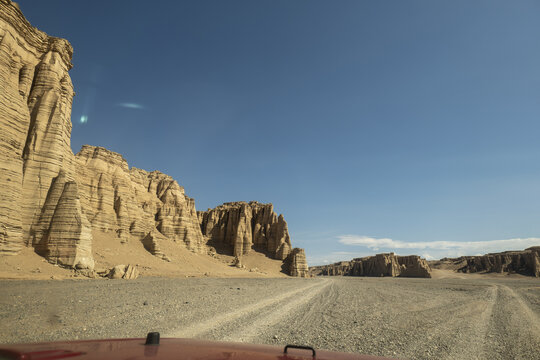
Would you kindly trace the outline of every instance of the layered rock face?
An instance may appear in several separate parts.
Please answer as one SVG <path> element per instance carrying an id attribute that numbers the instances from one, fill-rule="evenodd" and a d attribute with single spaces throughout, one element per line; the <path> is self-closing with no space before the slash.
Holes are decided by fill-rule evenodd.
<path id="1" fill-rule="evenodd" d="M 309 277 L 309 270 L 306 258 L 304 249 L 298 248 L 294 248 L 288 256 L 284 263 L 285 266 L 289 275 L 296 277 Z"/>
<path id="2" fill-rule="evenodd" d="M 208 243 L 218 247 L 222 246 L 231 247 L 233 255 L 239 257 L 248 253 L 253 248 L 259 251 L 267 252 L 271 257 L 284 261 L 291 252 L 291 244 L 287 224 L 282 215 L 277 215 L 273 210 L 273 204 L 263 204 L 253 201 L 251 202 L 230 202 L 206 211 L 198 211 L 198 217 L 203 235 L 208 239 Z"/>
<path id="3" fill-rule="evenodd" d="M 400 268 L 400 272 L 398 276 L 407 277 L 418 277 L 431 278 L 431 269 L 427 261 L 415 255 L 409 256 L 399 256 L 397 257 Z"/>
<path id="4" fill-rule="evenodd" d="M 52 262 L 70 267 L 85 269 L 93 269 L 94 263 L 92 252 L 92 244 L 91 225 L 83 214 L 78 193 L 78 187 L 76 181 L 66 181 L 65 173 L 61 170 L 58 176 L 54 178 L 49 191 L 37 225 L 32 225 L 35 230 L 33 245 L 37 253 L 45 257 Z"/>
<path id="5" fill-rule="evenodd" d="M 431 270 L 426 260 L 414 255 L 408 256 L 397 256 L 393 253 L 387 253 L 361 258 L 357 258 L 347 262 L 341 262 L 328 265 L 311 267 L 310 271 L 313 275 L 342 276 L 365 276 L 418 277 L 431 278 Z"/>
<path id="6" fill-rule="evenodd" d="M 60 170 L 64 171 L 61 181 L 67 183 L 74 180 L 73 157 L 70 146 L 71 122 L 70 118 L 73 93 L 73 87 L 68 72 L 71 67 L 72 47 L 66 40 L 48 36 L 30 25 L 17 7 L 10 0 L 0 0 L 0 117 L 0 182 L 2 197 L 0 204 L 0 254 L 15 254 L 24 246 L 37 242 L 54 247 L 49 253 L 54 253 L 68 247 L 73 247 L 66 256 L 61 256 L 62 261 L 70 263 L 87 256 L 76 256 L 78 244 L 87 244 L 87 234 L 84 215 L 77 204 L 77 187 L 57 184 L 60 202 L 64 210 L 77 211 L 72 215 L 82 220 L 81 227 L 60 230 L 63 226 L 59 216 L 44 215 L 41 210 L 50 205 L 45 204 L 53 179 L 59 176 Z M 36 232 L 48 237 L 46 241 L 35 237 Z M 76 240 L 71 245 L 65 242 L 68 238 Z M 80 249 L 84 253 L 88 249 Z M 93 262 L 82 260 L 88 264 Z"/>
<path id="7" fill-rule="evenodd" d="M 77 178 L 80 183 L 81 200 L 85 212 L 93 228 L 105 232 L 115 232 L 120 239 L 126 241 L 131 237 L 141 240 L 147 237 L 152 232 L 151 238 L 161 236 L 183 245 L 196 252 L 203 252 L 204 243 L 197 217 L 194 201 L 185 195 L 184 190 L 172 177 L 157 171 L 149 172 L 135 168 L 130 169 L 126 161 L 121 155 L 103 148 L 85 145 L 76 156 L 78 174 Z"/>
<path id="8" fill-rule="evenodd" d="M 452 259 L 441 259 L 440 263 L 459 264 L 457 271 L 467 273 L 485 272 L 486 273 L 517 273 L 519 274 L 540 277 L 540 246 L 535 246 L 522 251 L 510 251 L 499 253 L 493 253 L 480 256 L 468 256 Z"/>
<path id="9" fill-rule="evenodd" d="M 131 237 L 141 240 L 156 229 L 168 239 L 185 245 L 192 250 L 201 252 L 204 245 L 193 200 L 186 196 L 182 187 L 168 175 L 128 167 L 122 156 L 102 148 L 86 146 L 75 157 L 70 146 L 73 87 L 68 72 L 71 67 L 72 47 L 66 40 L 48 36 L 30 25 L 15 4 L 8 0 L 0 0 L 0 127 L 0 182 L 2 198 L 0 205 L 0 254 L 17 254 L 22 246 L 34 246 L 37 252 L 55 263 L 75 268 L 93 268 L 91 229 L 114 233 L 125 242 Z"/>
<path id="10" fill-rule="evenodd" d="M 292 249 L 288 226 L 282 214 L 278 215 L 274 212 L 272 204 L 264 204 L 254 201 L 248 202 L 235 202 L 225 203 L 215 208 L 197 212 L 202 232 L 208 244 L 219 249 L 224 249 L 239 259 L 253 250 L 262 252 L 275 259 L 284 260 L 283 267 L 284 271 L 292 276 L 304 277 L 308 276 L 308 268 L 304 250 L 299 248 Z"/>

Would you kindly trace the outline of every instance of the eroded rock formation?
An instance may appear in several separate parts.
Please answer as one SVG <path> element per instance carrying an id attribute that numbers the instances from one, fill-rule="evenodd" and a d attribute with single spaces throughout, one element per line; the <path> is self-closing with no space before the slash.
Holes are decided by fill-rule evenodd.
<path id="1" fill-rule="evenodd" d="M 133 237 L 141 241 L 150 234 L 156 239 L 156 229 L 168 239 L 182 244 L 195 251 L 201 252 L 204 245 L 193 200 L 185 196 L 183 188 L 168 175 L 128 167 L 127 163 L 120 155 L 102 148 L 86 146 L 75 157 L 70 146 L 73 87 L 68 72 L 71 67 L 72 48 L 67 40 L 51 37 L 31 26 L 14 3 L 8 0 L 0 0 L 0 86 L 2 94 L 0 101 L 0 182 L 2 188 L 2 199 L 0 207 L 0 254 L 17 254 L 23 245 L 34 246 L 37 252 L 53 262 L 70 267 L 91 268 L 94 262 L 92 258 L 92 229 L 114 233 L 124 242 Z"/>
<path id="2" fill-rule="evenodd" d="M 384 253 L 373 256 L 358 258 L 348 261 L 328 265 L 311 267 L 309 272 L 313 275 L 342 276 L 365 276 L 418 277 L 431 278 L 431 270 L 426 260 L 415 255 L 407 256 L 397 256 L 393 253 Z"/>
<path id="3" fill-rule="evenodd" d="M 117 265 L 111 269 L 107 275 L 108 278 L 113 279 L 123 279 L 130 280 L 137 279 L 140 273 L 139 272 L 136 266 L 130 265 Z"/>
<path id="4" fill-rule="evenodd" d="M 67 71 L 71 68 L 72 48 L 67 40 L 51 37 L 31 26 L 17 7 L 10 0 L 0 0 L 0 94 L 0 182 L 2 197 L 0 208 L 0 254 L 15 254 L 25 245 L 30 245 L 34 238 L 34 232 L 39 231 L 34 226 L 39 222 L 53 180 L 63 169 L 66 182 L 74 181 L 73 156 L 70 146 L 71 122 L 70 118 L 73 93 L 73 87 Z M 84 227 L 68 235 L 73 238 L 78 231 L 81 237 L 71 244 L 64 244 L 68 247 L 87 243 Z M 69 198 L 75 200 L 77 188 L 71 186 Z M 80 212 L 73 216 L 84 219 L 84 214 Z M 54 225 L 56 235 L 60 223 Z M 78 249 L 71 249 L 70 253 L 77 253 Z M 77 211 L 77 206 L 71 206 L 72 210 Z M 42 224 L 47 223 L 48 219 L 43 219 Z"/>
<path id="5" fill-rule="evenodd" d="M 52 262 L 70 267 L 84 269 L 91 269 L 95 266 L 91 250 L 92 242 L 91 225 L 82 212 L 76 181 L 62 182 L 62 174 L 55 178 L 44 208 L 47 211 L 54 206 L 54 211 L 48 222 L 44 221 L 43 224 L 49 225 L 42 228 L 43 234 L 35 245 L 36 252 L 44 256 Z M 57 194 L 60 194 L 57 199 Z"/>
<path id="6" fill-rule="evenodd" d="M 416 255 L 409 256 L 399 256 L 397 257 L 400 267 L 400 272 L 398 276 L 407 277 L 418 277 L 431 278 L 431 269 L 427 261 Z"/>
<path id="7" fill-rule="evenodd" d="M 432 263 L 435 268 L 441 267 L 446 267 L 455 268 L 457 271 L 467 273 L 476 273 L 480 272 L 487 273 L 517 273 L 519 274 L 540 277 L 540 246 L 536 246 L 520 251 L 508 251 L 500 253 L 492 253 L 480 256 L 466 256 L 452 259 L 446 258 Z"/>
<path id="8" fill-rule="evenodd" d="M 233 202 L 225 203 L 213 209 L 198 212 L 198 217 L 203 235 L 208 245 L 234 255 L 241 263 L 241 257 L 252 251 L 259 251 L 275 259 L 284 260 L 283 267 L 284 271 L 292 276 L 307 277 L 308 269 L 304 250 L 298 248 L 292 249 L 287 223 L 282 215 L 278 215 L 274 212 L 272 204 L 263 204 L 256 201 L 250 202 Z"/>
<path id="9" fill-rule="evenodd" d="M 309 277 L 309 270 L 306 258 L 304 249 L 298 248 L 294 248 L 290 253 L 286 259 L 285 258 L 284 265 L 289 275 L 297 277 Z"/>
<path id="10" fill-rule="evenodd" d="M 230 202 L 206 211 L 199 211 L 198 216 L 203 235 L 208 239 L 208 243 L 218 248 L 224 246 L 230 248 L 234 256 L 241 256 L 250 252 L 252 248 L 256 250 L 266 252 L 274 259 L 285 260 L 291 251 L 291 244 L 287 224 L 282 215 L 277 215 L 273 210 L 273 204 L 263 204 L 253 201 L 251 202 Z"/>
<path id="11" fill-rule="evenodd" d="M 0 255 L 16 255 L 23 246 L 33 246 L 36 252 L 56 264 L 93 273 L 94 261 L 92 257 L 92 230 L 114 234 L 121 242 L 140 241 L 149 252 L 158 257 L 168 260 L 162 249 L 167 241 L 203 254 L 207 252 L 206 241 L 232 248 L 232 254 L 241 257 L 253 248 L 265 252 L 275 259 L 290 261 L 291 272 L 301 275 L 305 272 L 305 256 L 301 250 L 292 255 L 290 238 L 285 220 L 274 213 L 271 204 L 247 203 L 229 203 L 197 215 L 194 200 L 185 195 L 184 189 L 171 177 L 158 171 L 149 172 L 129 166 L 121 155 L 100 147 L 84 146 L 77 155 L 73 154 L 70 144 L 71 128 L 71 109 L 74 92 L 69 74 L 73 50 L 67 40 L 49 36 L 30 25 L 16 5 L 9 0 L 0 0 L 0 117 Z"/>
<path id="12" fill-rule="evenodd" d="M 197 217 L 194 201 L 185 195 L 184 190 L 173 178 L 158 171 L 149 172 L 135 168 L 130 169 L 126 161 L 121 155 L 103 148 L 85 145 L 76 156 L 78 176 L 83 207 L 94 229 L 106 232 L 115 232 L 118 237 L 124 241 L 132 237 L 140 240 L 146 238 L 148 234 L 153 233 L 152 237 L 156 237 L 157 231 L 166 238 L 183 245 L 196 252 L 203 252 L 204 244 Z"/>

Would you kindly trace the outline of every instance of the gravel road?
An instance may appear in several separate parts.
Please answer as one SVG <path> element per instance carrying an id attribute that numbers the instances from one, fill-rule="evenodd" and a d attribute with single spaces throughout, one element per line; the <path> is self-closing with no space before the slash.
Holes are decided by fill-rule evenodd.
<path id="1" fill-rule="evenodd" d="M 179 279 L 145 278 L 132 281 L 114 280 L 16 281 L 0 281 L 0 343 L 5 343 L 116 337 L 144 337 L 148 331 L 161 331 L 161 335 L 271 344 L 303 344 L 325 349 L 413 359 L 540 359 L 540 280 L 532 278 L 430 279 L 332 277 L 309 279 Z"/>

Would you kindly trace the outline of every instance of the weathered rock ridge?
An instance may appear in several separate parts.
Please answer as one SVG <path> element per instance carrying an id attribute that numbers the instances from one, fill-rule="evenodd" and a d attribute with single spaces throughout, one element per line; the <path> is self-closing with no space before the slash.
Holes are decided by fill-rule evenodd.
<path id="1" fill-rule="evenodd" d="M 274 212 L 272 204 L 263 204 L 256 201 L 248 202 L 233 202 L 225 203 L 215 208 L 197 212 L 202 232 L 208 244 L 218 249 L 224 249 L 239 258 L 253 250 L 262 252 L 275 259 L 284 260 L 284 270 L 292 276 L 300 276 L 305 277 L 307 273 L 307 264 L 304 250 L 298 248 L 292 249 L 287 223 L 282 215 L 278 215 Z"/>
<path id="2" fill-rule="evenodd" d="M 540 246 L 536 246 L 520 251 L 509 251 L 498 253 L 492 253 L 480 256 L 467 256 L 456 258 L 445 258 L 438 261 L 431 262 L 434 268 L 450 266 L 460 272 L 467 273 L 514 273 L 531 276 L 540 277 Z"/>
<path id="3" fill-rule="evenodd" d="M 431 278 L 431 270 L 426 260 L 415 255 L 407 256 L 397 256 L 393 253 L 386 253 L 362 258 L 356 258 L 350 261 L 345 261 L 327 265 L 310 267 L 309 270 L 312 275 L 340 276 L 365 276 L 418 277 Z"/>
<path id="4" fill-rule="evenodd" d="M 245 203 L 230 203 L 198 215 L 192 198 L 185 195 L 184 188 L 173 178 L 158 171 L 149 172 L 129 166 L 121 155 L 103 148 L 85 145 L 75 156 L 71 149 L 71 109 L 74 92 L 69 73 L 73 51 L 69 41 L 49 36 L 30 25 L 14 2 L 8 0 L 0 0 L 0 117 L 0 255 L 17 255 L 24 246 L 31 247 L 50 262 L 71 268 L 93 270 L 95 263 L 92 253 L 92 230 L 113 234 L 120 242 L 141 241 L 147 251 L 164 260 L 168 260 L 162 245 L 169 242 L 185 247 L 197 253 L 206 254 L 208 242 L 230 246 L 234 255 L 242 256 L 253 248 L 270 253 L 272 258 L 284 261 L 288 271 L 302 277 L 306 267 L 304 251 L 292 250 L 287 225 L 284 219 L 273 212 L 271 204 Z"/>

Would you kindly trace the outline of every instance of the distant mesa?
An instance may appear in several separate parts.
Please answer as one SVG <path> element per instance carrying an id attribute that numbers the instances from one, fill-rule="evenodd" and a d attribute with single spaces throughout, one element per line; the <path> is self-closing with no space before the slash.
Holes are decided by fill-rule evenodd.
<path id="1" fill-rule="evenodd" d="M 70 148 L 72 102 L 74 89 L 68 72 L 72 66 L 73 49 L 67 40 L 52 37 L 31 26 L 11 0 L 0 0 L 0 153 L 0 255 L 17 255 L 24 247 L 31 247 L 50 262 L 62 266 L 92 273 L 96 263 L 93 253 L 93 231 L 111 234 L 120 242 L 140 242 L 148 252 L 167 262 L 175 245 L 204 256 L 213 248 L 233 256 L 241 257 L 251 252 L 260 252 L 283 263 L 283 271 L 294 276 L 307 276 L 307 266 L 304 250 L 292 247 L 287 225 L 283 216 L 275 213 L 271 204 L 252 202 L 227 203 L 205 212 L 196 212 L 195 200 L 186 195 L 183 187 L 170 176 L 157 171 L 150 172 L 129 166 L 121 155 L 101 147 L 85 145 L 75 156 Z M 129 277 L 135 276 L 129 267 Z"/>
<path id="2" fill-rule="evenodd" d="M 350 261 L 345 261 L 327 265 L 310 267 L 309 271 L 311 275 L 318 276 L 324 275 L 329 276 L 362 276 L 381 277 L 385 276 L 394 277 L 414 277 L 431 278 L 431 269 L 427 261 L 415 255 L 407 256 L 398 256 L 393 253 L 384 253 L 361 258 L 356 258 Z"/>
<path id="3" fill-rule="evenodd" d="M 455 258 L 444 258 L 440 260 L 430 262 L 432 267 L 438 269 L 450 269 L 458 272 L 467 273 L 488 273 L 511 274 L 518 274 L 537 277 L 540 277 L 540 246 L 534 246 L 521 251 L 509 251 L 498 253 L 492 253 L 480 256 L 466 256 Z"/>
<path id="4" fill-rule="evenodd" d="M 529 276 L 540 277 L 540 245 L 520 251 L 509 251 L 478 256 L 466 256 L 455 258 L 444 258 L 440 260 L 428 261 L 416 255 L 406 256 L 398 256 L 393 253 L 380 254 L 327 265 L 309 267 L 309 273 L 313 276 L 364 276 L 417 277 L 432 278 L 432 269 L 445 270 L 462 273 L 479 273 L 488 274 L 492 273 L 505 274 L 519 274 Z"/>

